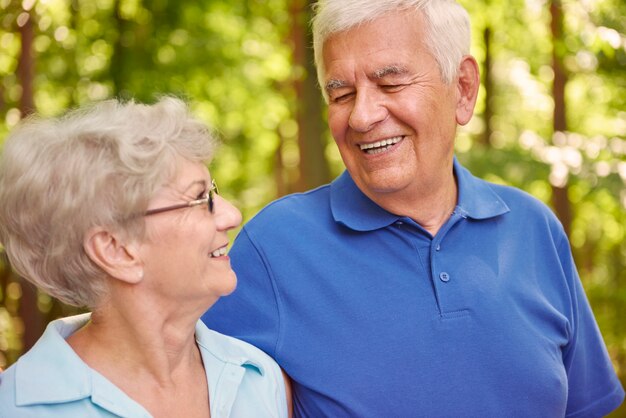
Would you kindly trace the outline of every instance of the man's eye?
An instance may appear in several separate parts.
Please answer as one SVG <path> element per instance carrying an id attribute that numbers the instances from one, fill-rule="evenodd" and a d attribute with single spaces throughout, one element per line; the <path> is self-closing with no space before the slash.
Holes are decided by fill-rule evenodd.
<path id="1" fill-rule="evenodd" d="M 402 90 L 405 86 L 406 88 L 406 84 L 384 84 L 386 85 L 381 85 L 380 88 L 386 92 L 396 92 Z"/>
<path id="2" fill-rule="evenodd" d="M 203 190 L 198 196 L 197 194 L 196 200 L 198 200 L 205 199 L 206 198 L 208 194 L 206 190 Z"/>
<path id="3" fill-rule="evenodd" d="M 332 102 L 335 103 L 342 103 L 348 101 L 352 96 L 353 98 L 354 93 L 350 92 L 350 93 L 343 94 L 332 98 Z"/>

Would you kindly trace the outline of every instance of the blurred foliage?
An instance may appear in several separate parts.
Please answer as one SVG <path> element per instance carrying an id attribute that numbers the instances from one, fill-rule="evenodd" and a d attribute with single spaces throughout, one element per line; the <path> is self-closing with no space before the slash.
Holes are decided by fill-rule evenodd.
<path id="1" fill-rule="evenodd" d="M 297 183 L 301 156 L 299 152 L 297 110 L 304 100 L 321 100 L 300 95 L 294 84 L 312 75 L 295 62 L 292 32 L 297 16 L 294 11 L 307 6 L 306 0 L 177 0 L 0 0 L 0 139 L 19 121 L 22 92 L 18 68 L 22 46 L 19 29 L 29 17 L 34 22 L 34 103 L 39 114 L 56 116 L 71 107 L 114 96 L 150 102 L 163 94 L 175 94 L 189 100 L 195 113 L 215 128 L 224 143 L 211 169 L 224 195 L 240 207 L 246 220 L 279 194 L 278 178 Z M 492 181 L 521 187 L 551 205 L 554 186 L 566 187 L 572 212 L 570 237 L 579 272 L 618 373 L 626 381 L 626 328 L 620 322 L 626 315 L 626 41 L 626 3 L 622 0 L 562 0 L 564 33 L 562 39 L 551 40 L 549 0 L 462 0 L 473 21 L 473 52 L 483 67 L 488 54 L 492 91 L 481 90 L 474 120 L 458 134 L 457 155 L 475 174 Z M 5 260 L 0 262 L 0 366 L 11 364 L 22 351 L 20 336 L 24 330 L 18 310 L 24 284 L 11 272 Z M 567 132 L 554 132 L 552 86 L 555 75 L 551 62 L 553 43 L 563 60 L 567 76 L 566 95 Z M 46 319 L 73 311 L 38 293 L 37 304 Z M 344 168 L 326 129 L 323 144 L 333 176 Z M 487 51 L 484 37 L 488 28 L 491 42 Z M 626 416 L 624 407 L 614 416 Z"/>

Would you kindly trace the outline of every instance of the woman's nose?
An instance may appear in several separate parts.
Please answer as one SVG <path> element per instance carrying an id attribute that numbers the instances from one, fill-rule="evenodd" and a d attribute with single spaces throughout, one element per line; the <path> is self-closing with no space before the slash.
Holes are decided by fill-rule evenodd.
<path id="1" fill-rule="evenodd" d="M 215 200 L 215 216 L 218 229 L 223 230 L 229 230 L 238 227 L 242 221 L 242 214 L 236 207 L 223 197 L 216 195 Z"/>

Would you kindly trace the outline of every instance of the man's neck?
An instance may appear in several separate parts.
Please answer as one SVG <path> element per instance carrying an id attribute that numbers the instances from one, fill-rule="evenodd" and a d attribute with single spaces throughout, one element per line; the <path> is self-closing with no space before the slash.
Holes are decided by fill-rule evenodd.
<path id="1" fill-rule="evenodd" d="M 404 190 L 400 192 L 369 196 L 374 201 L 380 206 L 386 210 L 394 214 L 407 217 L 412 219 L 426 230 L 434 237 L 439 230 L 451 216 L 457 203 L 458 193 L 458 189 L 455 176 L 452 173 L 449 178 L 432 187 L 425 187 L 420 190 Z"/>

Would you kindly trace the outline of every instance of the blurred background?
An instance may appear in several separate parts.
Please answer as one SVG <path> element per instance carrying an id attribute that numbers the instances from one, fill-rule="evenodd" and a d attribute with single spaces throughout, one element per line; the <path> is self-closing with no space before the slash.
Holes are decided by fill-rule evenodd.
<path id="1" fill-rule="evenodd" d="M 85 103 L 112 97 L 132 98 L 149 103 L 166 93 L 187 99 L 196 115 L 216 129 L 223 144 L 211 168 L 223 194 L 242 210 L 245 221 L 274 198 L 329 182 L 344 169 L 326 126 L 325 110 L 316 81 L 308 22 L 312 4 L 307 0 L 0 0 L 0 142 L 21 119 L 33 111 L 49 117 Z M 482 67 L 482 85 L 475 117 L 458 135 L 456 156 L 477 175 L 491 181 L 520 187 L 552 206 L 568 233 L 582 280 L 619 376 L 626 384 L 626 240 L 626 3 L 622 0 L 460 0 L 471 14 L 473 29 L 473 52 Z M 49 320 L 78 312 L 37 291 L 12 272 L 3 251 L 0 255 L 0 368 L 9 366 L 38 339 Z M 626 405 L 612 415 L 626 417 Z"/>

